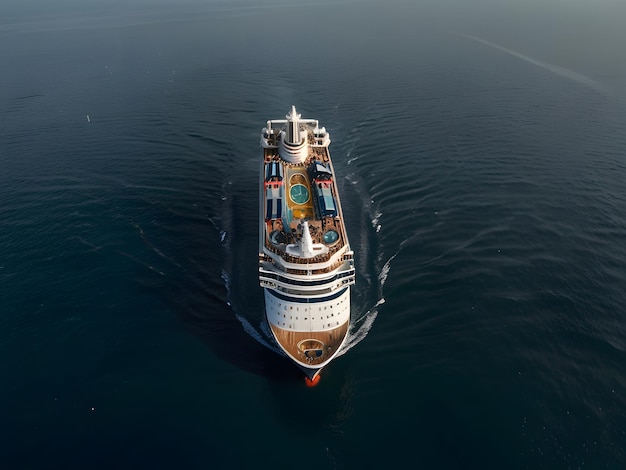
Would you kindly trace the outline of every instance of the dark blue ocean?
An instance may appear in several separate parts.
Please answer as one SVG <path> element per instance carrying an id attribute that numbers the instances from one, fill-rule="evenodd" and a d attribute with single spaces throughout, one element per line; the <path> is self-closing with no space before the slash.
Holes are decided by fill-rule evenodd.
<path id="1" fill-rule="evenodd" d="M 6 1 L 0 9 L 0 469 L 226 468 L 605 469 L 626 469 L 626 55 L 626 2 L 479 1 L 345 2 L 172 0 Z M 358 275 L 352 298 L 352 325 L 347 350 L 325 370 L 317 388 L 306 388 L 301 372 L 275 351 L 263 319 L 263 296 L 257 280 L 259 135 L 268 119 L 281 119 L 292 107 L 326 127 Z"/>

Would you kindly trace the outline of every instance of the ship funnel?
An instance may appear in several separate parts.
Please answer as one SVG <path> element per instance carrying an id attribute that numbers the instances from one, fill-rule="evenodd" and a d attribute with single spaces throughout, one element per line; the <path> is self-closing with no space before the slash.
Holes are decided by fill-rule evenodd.
<path id="1" fill-rule="evenodd" d="M 303 221 L 302 226 L 301 249 L 304 258 L 309 258 L 314 256 L 313 247 L 313 241 L 309 230 L 308 221 Z"/>
<path id="2" fill-rule="evenodd" d="M 295 145 L 299 145 L 301 143 L 299 125 L 299 121 L 302 115 L 297 114 L 295 106 L 292 105 L 290 113 L 286 115 L 287 123 L 287 132 L 286 141 L 291 144 Z"/>

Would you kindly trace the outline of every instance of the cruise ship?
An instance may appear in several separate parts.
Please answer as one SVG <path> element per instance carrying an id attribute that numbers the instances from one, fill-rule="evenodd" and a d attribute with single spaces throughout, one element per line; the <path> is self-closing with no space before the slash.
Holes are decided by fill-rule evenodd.
<path id="1" fill-rule="evenodd" d="M 320 128 L 317 119 L 302 119 L 293 105 L 286 119 L 268 120 L 261 137 L 262 156 L 260 190 L 259 284 L 264 290 L 266 319 L 275 341 L 289 358 L 304 371 L 309 385 L 317 384 L 320 371 L 337 356 L 346 340 L 350 324 L 350 287 L 355 281 L 354 261 L 346 233 L 335 173 L 329 153 L 330 136 L 324 127 Z"/>

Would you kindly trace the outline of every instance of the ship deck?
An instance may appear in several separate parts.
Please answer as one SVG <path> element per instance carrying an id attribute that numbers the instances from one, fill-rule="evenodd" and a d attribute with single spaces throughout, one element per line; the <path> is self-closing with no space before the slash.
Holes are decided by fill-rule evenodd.
<path id="1" fill-rule="evenodd" d="M 325 331 L 307 332 L 291 331 L 282 329 L 270 324 L 273 333 L 280 346 L 301 364 L 307 366 L 314 366 L 321 365 L 334 355 L 341 346 L 348 332 L 349 322 L 347 322 L 342 325 L 332 330 Z M 323 345 L 323 353 L 317 357 L 308 357 L 303 350 L 302 345 L 309 341 L 314 342 L 320 341 Z"/>
<path id="2" fill-rule="evenodd" d="M 267 148 L 263 151 L 265 164 L 276 160 L 285 166 L 285 184 L 284 195 L 287 206 L 285 217 L 266 219 L 265 226 L 264 246 L 268 250 L 280 256 L 287 262 L 301 264 L 322 263 L 329 261 L 334 254 L 347 246 L 347 239 L 336 188 L 333 188 L 333 195 L 337 199 L 338 213 L 334 216 L 324 216 L 317 213 L 314 202 L 312 186 L 312 182 L 308 174 L 308 168 L 314 161 L 331 162 L 326 148 L 312 148 L 309 155 L 304 163 L 294 164 L 281 160 L 275 149 Z M 337 233 L 337 240 L 330 244 L 325 243 L 328 247 L 328 253 L 318 255 L 313 259 L 294 256 L 287 253 L 286 246 L 297 243 L 299 224 L 302 219 L 307 219 L 313 243 L 324 244 L 323 236 L 329 229 Z M 270 234 L 274 231 L 282 232 L 284 236 L 284 243 L 273 243 L 270 239 Z M 308 199 L 298 200 L 291 196 L 299 196 L 298 191 L 289 192 L 294 186 L 298 190 L 300 186 L 309 195 Z M 339 259 L 332 267 L 321 270 L 319 272 L 327 272 L 342 264 Z M 265 195 L 262 207 L 266 207 Z"/>

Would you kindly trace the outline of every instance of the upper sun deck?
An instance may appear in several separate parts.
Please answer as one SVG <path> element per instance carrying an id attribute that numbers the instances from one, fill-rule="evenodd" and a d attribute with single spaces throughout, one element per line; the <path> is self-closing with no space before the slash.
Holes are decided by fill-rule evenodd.
<path id="1" fill-rule="evenodd" d="M 320 127 L 317 120 L 301 119 L 293 107 L 286 120 L 271 120 L 263 130 L 261 141 L 263 149 L 263 178 L 261 192 L 262 227 L 260 245 L 260 260 L 280 265 L 281 270 L 294 274 L 320 274 L 337 269 L 344 262 L 352 257 L 348 242 L 331 160 L 328 150 L 330 139 L 325 129 Z"/>
<path id="2" fill-rule="evenodd" d="M 320 269 L 329 268 L 344 257 L 333 256 L 347 247 L 347 238 L 334 181 L 327 177 L 323 180 L 316 179 L 312 171 L 319 161 L 330 162 L 326 150 L 313 151 L 304 162 L 297 164 L 285 162 L 269 148 L 264 150 L 266 168 L 278 163 L 283 178 L 270 177 L 270 181 L 264 181 L 262 205 L 265 215 L 263 235 L 263 243 L 267 255 L 275 254 L 281 257 L 287 269 L 293 264 L 321 264 Z"/>

